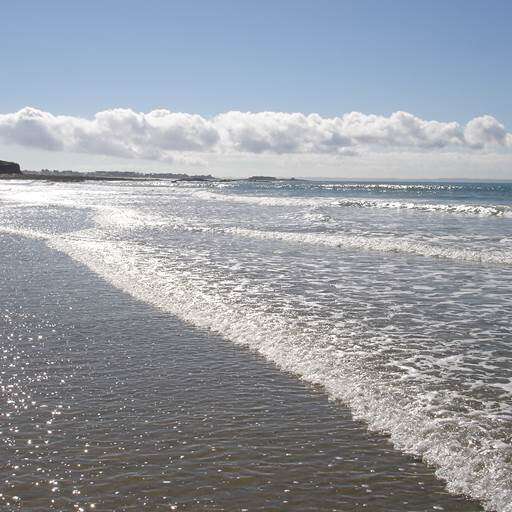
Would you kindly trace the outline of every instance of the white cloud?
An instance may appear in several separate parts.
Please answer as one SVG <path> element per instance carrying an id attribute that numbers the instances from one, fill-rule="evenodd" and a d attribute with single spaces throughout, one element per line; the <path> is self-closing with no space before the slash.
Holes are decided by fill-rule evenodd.
<path id="1" fill-rule="evenodd" d="M 340 118 L 340 130 L 349 137 L 357 144 L 366 144 L 390 147 L 431 148 L 441 148 L 451 145 L 464 145 L 465 141 L 462 130 L 459 124 L 455 122 L 444 123 L 435 121 L 427 121 L 402 111 L 398 111 L 388 117 L 373 115 L 367 115 L 357 112 L 346 114 Z"/>
<path id="2" fill-rule="evenodd" d="M 267 112 L 253 113 L 247 113 L 232 111 L 216 116 L 213 120 L 214 125 L 218 128 L 221 135 L 222 144 L 226 149 L 240 152 L 253 153 L 273 153 L 277 154 L 296 153 L 334 153 L 353 145 L 353 141 L 340 131 L 339 118 L 323 118 L 316 114 L 305 115 L 300 113 Z"/>
<path id="3" fill-rule="evenodd" d="M 476 148 L 481 148 L 490 145 L 507 145 L 512 146 L 512 136 L 506 132 L 505 127 L 493 117 L 488 115 L 475 118 L 468 122 L 464 131 L 464 136 L 467 143 L 469 145 Z"/>
<path id="4" fill-rule="evenodd" d="M 187 154 L 244 154 L 355 155 L 361 150 L 365 152 L 393 150 L 400 150 L 433 152 L 443 148 L 457 148 L 468 151 L 492 147 L 512 147 L 512 136 L 498 120 L 488 115 L 474 118 L 464 126 L 456 122 L 442 122 L 425 120 L 406 112 L 395 112 L 388 117 L 351 112 L 338 117 L 326 118 L 316 114 L 269 112 L 254 113 L 231 111 L 209 118 L 187 113 L 177 113 L 162 109 L 141 113 L 128 109 L 113 109 L 100 112 L 91 119 L 53 114 L 27 107 L 17 112 L 0 115 L 0 138 L 3 142 L 41 149 L 167 162 L 173 162 Z"/>

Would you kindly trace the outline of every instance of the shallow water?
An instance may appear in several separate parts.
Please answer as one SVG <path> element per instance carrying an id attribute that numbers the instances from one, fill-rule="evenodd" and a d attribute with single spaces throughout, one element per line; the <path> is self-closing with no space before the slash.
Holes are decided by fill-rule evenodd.
<path id="1" fill-rule="evenodd" d="M 296 183 L 250 184 L 92 183 L 51 185 L 38 182 L 6 182 L 1 184 L 0 231 L 43 241 L 46 246 L 72 257 L 109 283 L 143 304 L 153 306 L 198 328 L 215 332 L 225 340 L 250 348 L 295 377 L 287 377 L 283 388 L 302 386 L 296 377 L 318 386 L 332 399 L 339 400 L 370 428 L 388 435 L 395 448 L 435 466 L 437 476 L 445 480 L 450 491 L 476 497 L 490 510 L 509 511 L 512 498 L 512 329 L 510 321 L 512 310 L 512 187 L 506 184 L 384 183 Z M 322 493 L 311 498 L 311 508 L 351 510 L 356 507 Z M 334 480 L 350 494 L 354 480 L 338 478 Z M 259 393 L 270 384 L 254 375 L 254 383 Z M 420 499 L 412 510 L 425 510 L 435 505 Z M 227 357 L 216 349 L 209 351 L 207 360 Z M 122 307 L 108 306 L 114 314 L 126 315 Z M 83 303 L 83 322 L 92 315 Z M 392 501 L 382 506 L 385 511 L 399 504 Z M 331 424 L 344 424 L 338 416 Z M 234 355 L 241 349 L 230 345 Z"/>
<path id="2" fill-rule="evenodd" d="M 386 437 L 367 432 L 364 424 L 354 421 L 346 407 L 328 400 L 325 394 L 278 370 L 262 358 L 205 331 L 195 329 L 116 290 L 62 254 L 48 250 L 42 243 L 5 236 L 1 238 L 2 375 L 1 453 L 2 509 L 41 511 L 52 510 L 305 510 L 425 510 L 480 511 L 480 506 L 450 495 L 425 465 L 394 450 Z"/>

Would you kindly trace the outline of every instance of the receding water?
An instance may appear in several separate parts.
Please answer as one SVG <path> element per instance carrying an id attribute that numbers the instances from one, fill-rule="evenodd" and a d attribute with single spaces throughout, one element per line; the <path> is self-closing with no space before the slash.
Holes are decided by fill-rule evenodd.
<path id="1" fill-rule="evenodd" d="M 2 342 L 2 498 L 6 509 L 39 510 L 169 510 L 359 510 L 480 510 L 481 505 L 460 495 L 470 495 L 490 510 L 509 511 L 512 497 L 512 327 L 512 226 L 510 186 L 495 184 L 361 184 L 303 183 L 194 185 L 115 183 L 50 184 L 14 182 L 0 183 Z"/>
<path id="2" fill-rule="evenodd" d="M 45 248 L 41 243 L 3 236 L 2 240 L 2 356 L 2 503 L 6 510 L 72 510 L 78 507 L 88 510 L 353 510 L 366 506 L 373 510 L 479 510 L 478 506 L 447 494 L 442 483 L 419 461 L 400 455 L 382 435 L 369 434 L 362 423 L 353 421 L 347 408 L 327 400 L 325 394 L 278 370 L 257 356 L 204 331 L 194 329 L 114 289 L 66 257 Z"/>

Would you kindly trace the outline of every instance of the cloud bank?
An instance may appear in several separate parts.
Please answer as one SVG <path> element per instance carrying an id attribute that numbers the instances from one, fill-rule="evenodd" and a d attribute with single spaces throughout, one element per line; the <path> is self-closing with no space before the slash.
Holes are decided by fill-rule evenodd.
<path id="1" fill-rule="evenodd" d="M 273 155 L 300 154 L 346 155 L 364 151 L 402 150 L 434 152 L 446 148 L 459 148 L 468 152 L 495 147 L 512 147 L 512 136 L 498 120 L 488 115 L 473 118 L 465 126 L 455 122 L 441 122 L 423 119 L 399 110 L 387 117 L 353 112 L 337 117 L 326 118 L 316 114 L 269 112 L 256 113 L 231 111 L 209 118 L 194 114 L 172 112 L 163 108 L 146 113 L 118 108 L 99 112 L 91 119 L 53 114 L 27 106 L 15 113 L 0 114 L 0 141 L 45 150 L 113 156 L 117 157 L 172 162 L 176 156 L 188 153 L 201 154 L 269 154 Z"/>

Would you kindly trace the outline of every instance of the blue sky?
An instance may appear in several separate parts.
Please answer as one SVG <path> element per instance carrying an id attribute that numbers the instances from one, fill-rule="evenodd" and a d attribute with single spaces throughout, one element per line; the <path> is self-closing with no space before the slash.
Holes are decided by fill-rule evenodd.
<path id="1" fill-rule="evenodd" d="M 512 130 L 512 102 L 510 96 L 512 80 L 512 1 L 340 1 L 226 1 L 122 1 L 112 0 L 80 2 L 19 0 L 2 4 L 2 43 L 0 47 L 0 113 L 13 113 L 28 105 L 55 114 L 92 118 L 96 112 L 120 106 L 147 113 L 157 107 L 209 117 L 232 110 L 316 113 L 326 118 L 354 111 L 385 116 L 402 109 L 426 120 L 463 123 L 487 113 Z"/>

